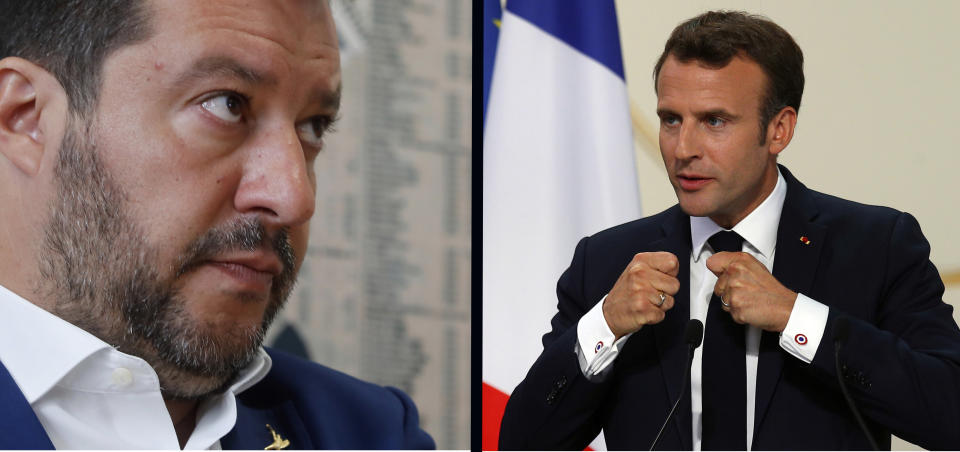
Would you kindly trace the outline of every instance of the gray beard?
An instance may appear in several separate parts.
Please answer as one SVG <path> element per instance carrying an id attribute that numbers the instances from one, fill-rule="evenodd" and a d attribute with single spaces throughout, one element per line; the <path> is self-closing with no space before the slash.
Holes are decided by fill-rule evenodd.
<path id="1" fill-rule="evenodd" d="M 175 262 L 164 265 L 159 262 L 159 248 L 146 242 L 147 235 L 128 215 L 126 194 L 100 162 L 96 146 L 89 140 L 90 130 L 81 135 L 68 125 L 55 170 L 57 193 L 44 233 L 44 244 L 39 263 L 41 279 L 37 293 L 54 302 L 54 314 L 99 338 L 124 353 L 143 358 L 157 372 L 164 397 L 174 399 L 196 399 L 221 390 L 256 357 L 268 327 L 285 302 L 296 281 L 295 257 L 285 228 L 270 238 L 260 218 L 245 217 L 207 231 L 183 250 Z M 271 249 L 283 263 L 283 272 L 274 278 L 269 301 L 261 324 L 244 328 L 230 328 L 228 333 L 214 334 L 213 325 L 190 316 L 176 284 L 179 278 L 202 265 L 204 261 L 228 251 Z M 240 296 L 238 302 L 253 302 Z"/>

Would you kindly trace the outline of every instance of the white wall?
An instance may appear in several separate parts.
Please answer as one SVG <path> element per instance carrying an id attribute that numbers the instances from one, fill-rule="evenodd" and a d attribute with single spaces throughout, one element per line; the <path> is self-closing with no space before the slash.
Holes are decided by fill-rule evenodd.
<path id="1" fill-rule="evenodd" d="M 954 137 L 960 129 L 960 49 L 960 27 L 956 27 L 960 2 L 944 1 L 909 2 L 827 1 L 792 2 L 751 0 L 660 2 L 617 0 L 627 82 L 637 121 L 637 168 L 644 216 L 658 212 L 677 202 L 666 177 L 656 144 L 658 126 L 651 72 L 671 29 L 684 20 L 711 9 L 736 9 L 766 15 L 791 33 L 804 52 L 806 85 L 795 138 L 779 160 L 810 188 L 865 203 L 885 205 L 909 212 L 916 216 L 932 246 L 932 258 L 947 283 L 946 300 L 955 306 L 955 317 L 960 317 L 960 240 L 953 239 L 960 226 L 957 185 L 960 149 Z M 896 441 L 893 449 L 916 448 L 908 443 Z"/>

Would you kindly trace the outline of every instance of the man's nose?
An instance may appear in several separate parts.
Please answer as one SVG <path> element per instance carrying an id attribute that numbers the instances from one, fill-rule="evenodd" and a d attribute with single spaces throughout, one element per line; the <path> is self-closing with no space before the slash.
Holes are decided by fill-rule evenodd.
<path id="1" fill-rule="evenodd" d="M 235 208 L 242 213 L 260 213 L 269 222 L 273 222 L 280 226 L 291 227 L 307 222 L 312 215 L 315 207 L 315 188 L 311 178 L 303 149 L 295 129 L 291 126 L 266 131 L 251 143 L 247 150 L 248 154 L 244 162 L 243 175 L 237 189 L 234 200 Z"/>
<path id="2" fill-rule="evenodd" d="M 681 160 L 687 160 L 698 157 L 701 151 L 697 138 L 696 124 L 690 124 L 688 120 L 681 124 L 677 138 L 677 142 L 674 154 L 675 158 Z"/>

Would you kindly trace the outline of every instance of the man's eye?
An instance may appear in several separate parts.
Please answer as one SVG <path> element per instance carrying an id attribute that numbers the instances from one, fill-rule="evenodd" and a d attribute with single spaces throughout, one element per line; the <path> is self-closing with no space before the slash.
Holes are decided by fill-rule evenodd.
<path id="1" fill-rule="evenodd" d="M 663 124 L 667 126 L 673 126 L 678 124 L 679 123 L 679 119 L 677 117 L 673 116 L 665 116 L 661 118 L 662 125 Z"/>
<path id="2" fill-rule="evenodd" d="M 709 118 L 708 118 L 707 122 L 710 127 L 720 127 L 722 126 L 727 122 L 723 119 L 718 117 L 711 117 Z"/>
<path id="3" fill-rule="evenodd" d="M 242 121 L 243 117 L 243 108 L 245 101 L 243 97 L 235 93 L 224 93 L 210 98 L 202 102 L 201 106 L 210 113 L 222 120 L 231 123 L 238 123 Z"/>
<path id="4" fill-rule="evenodd" d="M 323 148 L 323 136 L 325 131 L 328 127 L 328 121 L 324 118 L 311 118 L 300 123 L 297 127 L 297 131 L 300 139 L 309 146 L 319 150 Z"/>

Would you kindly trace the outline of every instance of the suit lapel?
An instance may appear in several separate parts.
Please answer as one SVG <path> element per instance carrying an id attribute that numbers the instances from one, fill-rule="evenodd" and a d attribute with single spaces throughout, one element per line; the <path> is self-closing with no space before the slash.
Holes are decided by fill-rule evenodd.
<path id="1" fill-rule="evenodd" d="M 779 224 L 773 273 L 774 277 L 787 288 L 798 293 L 808 293 L 815 276 L 824 239 L 827 231 L 825 227 L 813 222 L 818 212 L 817 208 L 808 189 L 793 177 L 787 169 L 780 165 L 780 170 L 787 183 L 787 193 Z M 754 438 L 758 432 L 780 378 L 784 363 L 785 354 L 779 345 L 779 334 L 770 332 L 762 332 L 757 379 L 757 390 Z"/>
<path id="2" fill-rule="evenodd" d="M 687 358 L 682 342 L 683 332 L 690 318 L 689 295 L 691 239 L 689 217 L 681 212 L 678 206 L 674 206 L 672 213 L 663 223 L 662 229 L 664 234 L 663 238 L 651 244 L 652 249 L 667 251 L 678 257 L 679 269 L 677 279 L 681 282 L 679 291 L 674 299 L 675 303 L 662 322 L 654 326 L 654 334 L 664 382 L 671 401 L 676 399 L 680 392 Z M 692 450 L 691 438 L 692 430 L 689 383 L 683 398 L 677 410 L 673 423 L 681 439 L 683 449 Z"/>
<path id="3" fill-rule="evenodd" d="M 4 366 L 0 362 L 0 408 L 0 425 L 3 432 L 0 436 L 0 449 L 54 449 L 53 445 L 28 402 L 24 397 L 19 387 Z"/>
<path id="4" fill-rule="evenodd" d="M 314 445 L 296 410 L 290 401 L 265 407 L 244 403 L 238 396 L 237 403 L 237 418 L 234 428 L 225 436 L 221 440 L 221 448 L 225 450 L 261 450 L 275 442 L 270 428 L 283 439 L 289 441 L 289 445 L 284 449 L 318 449 L 317 445 Z"/>

